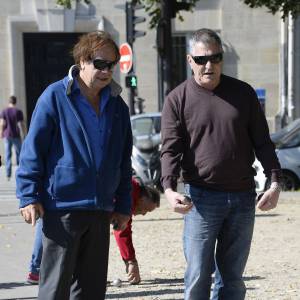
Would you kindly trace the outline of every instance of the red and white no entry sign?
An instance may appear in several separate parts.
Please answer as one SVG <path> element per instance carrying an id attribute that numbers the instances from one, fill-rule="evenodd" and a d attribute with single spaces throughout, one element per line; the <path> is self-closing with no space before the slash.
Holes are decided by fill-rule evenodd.
<path id="1" fill-rule="evenodd" d="M 131 46 L 127 43 L 124 43 L 120 45 L 120 49 L 119 49 L 121 57 L 120 60 L 120 71 L 125 74 L 126 74 L 131 70 L 133 62 L 133 55 Z"/>

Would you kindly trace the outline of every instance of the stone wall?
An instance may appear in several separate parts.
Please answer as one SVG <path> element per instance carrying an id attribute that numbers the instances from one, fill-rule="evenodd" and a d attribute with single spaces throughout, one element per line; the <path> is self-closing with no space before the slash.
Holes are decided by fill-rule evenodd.
<path id="1" fill-rule="evenodd" d="M 273 16 L 264 9 L 251 9 L 239 0 L 200 0 L 193 13 L 183 11 L 184 22 L 173 21 L 173 29 L 175 33 L 188 35 L 193 31 L 202 27 L 208 27 L 219 31 L 224 42 L 225 54 L 224 73 L 237 77 L 248 82 L 255 88 L 266 88 L 266 113 L 272 129 L 273 120 L 279 109 L 279 95 L 280 19 L 278 15 Z M 89 6 L 82 4 L 76 9 L 74 27 L 68 27 L 61 17 L 49 25 L 50 16 L 46 19 L 45 13 L 61 13 L 62 8 L 57 6 L 54 0 L 12 0 L 8 1 L 0 1 L 0 83 L 0 108 L 4 107 L 10 94 L 15 94 L 18 98 L 20 107 L 25 111 L 26 105 L 22 32 L 55 31 L 72 31 L 85 32 L 103 28 L 111 33 L 118 44 L 126 41 L 126 25 L 123 0 L 107 0 L 95 1 Z M 156 34 L 155 30 L 149 30 L 147 23 L 137 24 L 137 29 L 147 31 L 146 36 L 137 39 L 134 45 L 134 54 L 139 96 L 145 99 L 146 111 L 158 111 L 157 58 L 155 46 Z M 125 76 L 116 69 L 115 78 L 124 86 Z M 148 17 L 143 10 L 138 10 L 136 15 Z M 127 100 L 128 95 L 125 87 L 122 96 Z M 4 147 L 0 146 L 1 152 Z M 299 88 L 296 93 L 300 93 Z"/>

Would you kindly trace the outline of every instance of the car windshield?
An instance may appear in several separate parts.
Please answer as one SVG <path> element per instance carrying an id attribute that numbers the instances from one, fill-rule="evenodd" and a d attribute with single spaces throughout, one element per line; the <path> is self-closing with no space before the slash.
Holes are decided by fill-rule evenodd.
<path id="1" fill-rule="evenodd" d="M 299 129 L 295 131 L 294 131 L 290 134 L 283 140 L 282 140 L 280 145 L 279 148 L 288 148 L 299 147 L 300 143 L 300 131 Z"/>
<path id="2" fill-rule="evenodd" d="M 156 134 L 160 134 L 161 126 L 161 121 L 160 117 L 140 117 L 142 118 L 137 118 L 131 121 L 132 125 L 132 131 L 134 136 L 151 135 Z"/>
<path id="3" fill-rule="evenodd" d="M 144 118 L 137 119 L 133 121 L 132 122 L 132 131 L 134 136 L 149 135 L 153 133 L 153 119 L 151 118 L 146 117 Z"/>
<path id="4" fill-rule="evenodd" d="M 298 119 L 297 119 L 288 125 L 277 132 L 272 134 L 271 133 L 271 138 L 276 147 L 281 147 L 283 144 L 286 145 L 286 142 L 291 141 L 295 136 L 295 132 L 299 131 L 300 129 L 300 118 Z"/>

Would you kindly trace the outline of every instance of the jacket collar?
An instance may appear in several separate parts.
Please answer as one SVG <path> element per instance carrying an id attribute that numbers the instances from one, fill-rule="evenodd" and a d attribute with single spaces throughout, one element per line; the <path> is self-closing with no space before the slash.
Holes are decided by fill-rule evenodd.
<path id="1" fill-rule="evenodd" d="M 64 80 L 64 84 L 66 89 L 66 94 L 69 95 L 70 95 L 72 91 L 72 87 L 74 82 L 75 77 L 79 74 L 79 68 L 77 65 L 73 65 L 69 70 L 68 75 Z M 111 89 L 111 96 L 116 97 L 121 94 L 122 90 L 122 87 L 116 82 L 112 79 L 109 85 Z"/>

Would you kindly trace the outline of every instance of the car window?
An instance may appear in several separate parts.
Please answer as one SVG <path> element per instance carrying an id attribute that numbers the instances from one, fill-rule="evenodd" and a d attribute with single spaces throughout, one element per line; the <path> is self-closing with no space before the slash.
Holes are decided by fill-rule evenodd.
<path id="1" fill-rule="evenodd" d="M 272 140 L 275 144 L 279 144 L 283 142 L 281 141 L 284 141 L 286 136 L 287 136 L 292 132 L 298 130 L 299 130 L 300 124 L 300 119 L 296 119 L 288 125 L 277 132 L 270 135 Z"/>
<path id="2" fill-rule="evenodd" d="M 154 120 L 154 129 L 156 134 L 157 134 L 161 132 L 161 117 L 155 117 Z"/>
<path id="3" fill-rule="evenodd" d="M 154 133 L 154 128 L 153 119 L 148 117 L 144 117 L 146 118 L 139 118 L 132 121 L 132 132 L 134 136 L 147 135 Z"/>
<path id="4" fill-rule="evenodd" d="M 280 148 L 289 148 L 296 147 L 300 146 L 300 130 L 299 130 L 295 132 L 290 136 L 282 143 Z"/>

